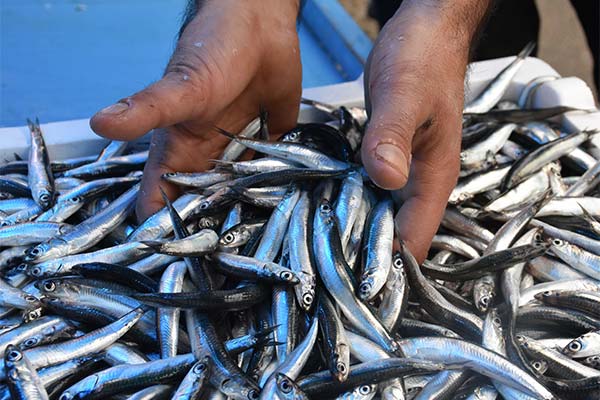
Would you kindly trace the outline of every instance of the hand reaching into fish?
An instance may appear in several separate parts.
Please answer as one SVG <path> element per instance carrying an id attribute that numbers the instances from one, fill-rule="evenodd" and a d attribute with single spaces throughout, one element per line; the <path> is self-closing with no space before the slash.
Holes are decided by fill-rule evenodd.
<path id="1" fill-rule="evenodd" d="M 382 30 L 371 54 L 365 74 L 365 90 L 370 119 L 361 150 L 363 164 L 374 182 L 385 189 L 402 189 L 399 193 L 404 203 L 396 217 L 396 232 L 407 244 L 419 261 L 423 260 L 441 219 L 449 194 L 455 185 L 458 175 L 465 74 L 472 40 L 489 6 L 488 2 L 461 1 L 449 7 L 436 3 L 405 1 L 395 15 Z"/>
<path id="2" fill-rule="evenodd" d="M 176 196 L 177 187 L 160 180 L 162 174 L 175 171 L 201 171 L 210 168 L 210 160 L 218 158 L 229 139 L 215 132 L 215 126 L 237 133 L 256 116 L 259 106 L 269 111 L 269 128 L 272 134 L 282 134 L 296 125 L 301 92 L 301 67 L 296 24 L 298 1 L 269 0 L 240 2 L 235 0 L 203 1 L 198 12 L 190 11 L 193 16 L 183 31 L 163 78 L 149 87 L 102 110 L 92 118 L 91 125 L 96 132 L 110 139 L 133 140 L 155 128 L 149 159 L 146 166 L 137 209 L 138 217 L 142 220 L 164 206 L 158 186 L 163 187 L 171 199 Z"/>
<path id="3" fill-rule="evenodd" d="M 158 186 L 163 186 L 170 197 L 175 197 L 177 189 L 161 180 L 161 175 L 168 172 L 200 171 L 209 168 L 209 160 L 219 157 L 228 140 L 214 131 L 215 126 L 237 133 L 252 120 L 261 106 L 269 112 L 269 133 L 276 135 L 283 133 L 295 125 L 301 93 L 301 69 L 296 28 L 298 1 L 227 2 L 204 2 L 185 28 L 163 79 L 140 92 L 100 111 L 91 121 L 92 129 L 110 139 L 132 140 L 156 128 L 138 203 L 138 217 L 142 220 L 163 206 Z M 382 31 L 371 54 L 365 77 L 365 89 L 371 120 L 362 147 L 362 160 L 372 180 L 384 189 L 400 189 L 404 203 L 396 219 L 397 232 L 420 260 L 424 259 L 458 175 L 463 91 L 463 84 L 471 41 L 488 7 L 488 2 L 466 0 L 449 7 L 407 0 Z"/>

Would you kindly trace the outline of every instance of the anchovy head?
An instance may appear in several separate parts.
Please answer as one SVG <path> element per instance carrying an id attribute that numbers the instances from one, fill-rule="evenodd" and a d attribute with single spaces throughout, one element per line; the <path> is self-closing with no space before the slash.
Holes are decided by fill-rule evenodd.
<path id="1" fill-rule="evenodd" d="M 592 356 L 585 358 L 583 362 L 584 364 L 592 367 L 593 368 L 599 368 L 600 366 L 600 357 L 599 355 L 595 355 L 593 356 Z"/>
<path id="2" fill-rule="evenodd" d="M 541 375 L 545 374 L 548 368 L 548 363 L 544 360 L 533 360 L 531 363 L 531 367 L 532 367 L 534 371 Z"/>
<path id="3" fill-rule="evenodd" d="M 219 390 L 224 394 L 229 397 L 237 399 L 257 400 L 259 397 L 260 390 L 253 382 L 238 376 L 239 377 L 233 377 L 230 379 L 224 379 L 219 386 Z"/>
<path id="4" fill-rule="evenodd" d="M 47 190 L 43 190 L 40 194 L 38 198 L 38 203 L 43 210 L 47 210 L 48 209 L 52 206 L 54 199 L 53 193 L 51 191 Z"/>
<path id="5" fill-rule="evenodd" d="M 280 279 L 286 282 L 293 284 L 298 284 L 300 281 L 298 277 L 290 270 L 291 271 L 283 271 L 279 273 L 279 275 Z"/>
<path id="6" fill-rule="evenodd" d="M 20 349 L 16 346 L 11 344 L 9 344 L 6 349 L 4 357 L 5 364 L 7 368 L 9 368 L 14 367 L 15 363 L 16 363 L 23 359 L 23 354 Z"/>
<path id="7" fill-rule="evenodd" d="M 373 279 L 371 276 L 367 276 L 362 279 L 362 281 L 359 286 L 359 298 L 362 300 L 366 300 L 370 298 L 372 293 L 371 294 L 373 287 Z"/>
<path id="8" fill-rule="evenodd" d="M 314 302 L 315 292 L 314 287 L 315 286 L 306 284 L 302 286 L 302 300 L 301 305 L 304 310 L 308 311 L 311 309 L 312 305 Z"/>
<path id="9" fill-rule="evenodd" d="M 41 243 L 28 250 L 26 255 L 25 257 L 25 261 L 30 261 L 28 262 L 34 261 L 40 258 L 48 252 L 50 248 L 49 245 L 45 243 Z"/>
<path id="10" fill-rule="evenodd" d="M 349 362 L 350 358 L 349 347 L 344 344 L 340 344 L 342 345 L 338 346 L 332 358 L 333 365 L 335 372 L 332 371 L 334 376 L 339 382 L 343 382 L 347 379 L 349 372 Z"/>

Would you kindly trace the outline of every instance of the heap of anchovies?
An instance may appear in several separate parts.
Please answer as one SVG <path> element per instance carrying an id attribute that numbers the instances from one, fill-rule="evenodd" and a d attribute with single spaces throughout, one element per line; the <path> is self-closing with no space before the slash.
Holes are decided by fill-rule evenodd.
<path id="1" fill-rule="evenodd" d="M 336 107 L 304 99 L 327 122 L 300 124 L 277 141 L 270 141 L 264 114 L 238 135 L 219 130 L 232 139 L 213 169 L 199 173 L 165 173 L 164 181 L 182 188 L 180 197 L 138 225 L 133 212 L 147 151 L 131 153 L 129 143 L 111 141 L 98 156 L 59 161 L 49 160 L 39 124 L 30 121 L 31 143 L 29 159 L 0 165 L 0 350 L 0 396 L 9 399 L 355 399 L 600 399 L 600 221 L 600 149 L 593 144 L 594 130 L 565 134 L 555 122 L 570 107 L 528 109 L 529 97 L 547 77 L 535 79 L 523 88 L 517 103 L 499 101 L 530 50 L 529 46 L 465 107 L 460 175 L 426 262 L 419 266 L 405 245 L 394 241 L 394 215 L 398 208 L 390 194 L 371 184 L 356 158 L 366 120 L 364 109 Z M 238 161 L 248 148 L 256 153 L 252 160 Z"/>

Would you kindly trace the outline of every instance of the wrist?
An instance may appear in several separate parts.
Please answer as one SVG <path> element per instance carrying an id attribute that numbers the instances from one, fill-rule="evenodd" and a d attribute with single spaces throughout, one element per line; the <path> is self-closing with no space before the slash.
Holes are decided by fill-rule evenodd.
<path id="1" fill-rule="evenodd" d="M 494 0 L 405 0 L 392 19 L 398 19 L 397 24 L 406 24 L 408 20 L 416 25 L 420 25 L 437 36 L 439 43 L 443 43 L 445 48 L 467 60 L 473 43 L 477 37 L 481 26 L 485 21 Z"/>

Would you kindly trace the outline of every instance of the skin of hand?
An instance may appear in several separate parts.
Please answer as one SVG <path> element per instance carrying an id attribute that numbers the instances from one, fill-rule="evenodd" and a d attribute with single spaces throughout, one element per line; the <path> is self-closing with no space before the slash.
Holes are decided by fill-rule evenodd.
<path id="1" fill-rule="evenodd" d="M 178 197 L 178 188 L 160 179 L 164 173 L 177 171 L 188 172 L 201 171 L 210 168 L 210 160 L 218 158 L 229 140 L 215 132 L 215 126 L 237 133 L 257 116 L 261 106 L 269 113 L 269 132 L 275 135 L 282 134 L 296 125 L 301 93 L 301 67 L 296 22 L 300 0 L 203 0 L 199 6 L 199 10 L 185 28 L 162 79 L 141 91 L 100 111 L 90 121 L 93 130 L 106 138 L 120 140 L 133 140 L 154 129 L 148 162 L 145 167 L 137 208 L 138 219 L 143 220 L 164 206 L 159 188 L 162 187 L 171 199 Z"/>
<path id="2" fill-rule="evenodd" d="M 235 0 L 206 0 L 184 30 L 162 80 L 98 112 L 91 120 L 92 130 L 105 137 L 118 140 L 133 140 L 154 129 L 149 158 L 145 168 L 137 209 L 138 219 L 143 220 L 164 205 L 158 187 L 163 188 L 171 199 L 177 196 L 179 189 L 161 180 L 161 174 L 174 171 L 189 172 L 207 170 L 211 159 L 218 158 L 229 140 L 215 133 L 215 126 L 237 133 L 256 116 L 261 106 L 269 112 L 269 132 L 277 136 L 295 126 L 301 93 L 301 70 L 296 23 L 299 4 L 297 0 L 260 0 L 240 2 Z M 442 216 L 450 192 L 455 185 L 458 174 L 465 71 L 472 39 L 489 6 L 486 0 L 405 0 L 396 14 L 385 26 L 375 44 L 365 71 L 365 91 L 370 120 L 361 150 L 362 161 L 372 180 L 384 189 L 402 189 L 399 194 L 404 203 L 396 217 L 396 234 L 404 241 L 419 261 L 423 261 Z"/>
<path id="3" fill-rule="evenodd" d="M 397 193 L 403 203 L 395 219 L 396 236 L 405 242 L 420 263 L 425 259 L 432 239 L 439 226 L 449 195 L 456 183 L 459 171 L 464 82 L 471 43 L 489 5 L 486 1 L 419 1 L 406 0 L 381 32 L 371 53 L 365 73 L 365 92 L 370 119 L 361 149 L 361 158 L 370 177 L 380 187 L 391 190 L 402 189 Z"/>

